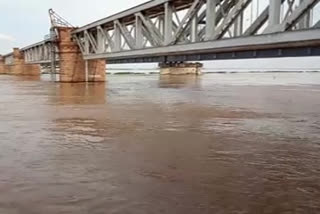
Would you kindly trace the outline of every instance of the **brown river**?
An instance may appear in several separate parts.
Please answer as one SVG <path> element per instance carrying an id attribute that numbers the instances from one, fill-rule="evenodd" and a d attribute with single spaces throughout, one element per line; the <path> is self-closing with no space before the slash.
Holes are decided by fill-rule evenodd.
<path id="1" fill-rule="evenodd" d="M 208 74 L 198 77 L 160 77 L 156 75 L 108 75 L 107 83 L 85 84 L 62 84 L 49 81 L 49 75 L 38 78 L 0 76 L 0 214 L 213 214 L 320 214 L 320 73 L 274 73 L 248 74 Z"/>

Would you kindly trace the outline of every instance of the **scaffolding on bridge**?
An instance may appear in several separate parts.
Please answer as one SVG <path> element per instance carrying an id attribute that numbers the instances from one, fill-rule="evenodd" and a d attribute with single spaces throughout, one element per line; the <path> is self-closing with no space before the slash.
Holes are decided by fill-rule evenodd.
<path id="1" fill-rule="evenodd" d="M 71 24 L 65 19 L 58 14 L 52 9 L 49 9 L 49 14 L 51 26 L 50 28 L 50 32 L 51 50 L 51 72 L 52 80 L 54 81 L 56 80 L 56 76 L 57 58 L 57 47 L 58 33 L 57 28 L 60 27 L 64 27 L 73 28 L 75 27 Z"/>

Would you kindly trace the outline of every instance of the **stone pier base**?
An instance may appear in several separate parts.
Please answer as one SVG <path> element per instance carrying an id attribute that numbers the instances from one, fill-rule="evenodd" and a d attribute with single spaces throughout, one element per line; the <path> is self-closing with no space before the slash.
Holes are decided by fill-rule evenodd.
<path id="1" fill-rule="evenodd" d="M 18 64 L 16 64 L 11 65 L 5 65 L 5 74 L 17 75 L 32 76 L 40 76 L 41 71 L 40 66 L 41 65 Z"/>
<path id="2" fill-rule="evenodd" d="M 106 64 L 105 60 L 89 60 L 86 62 L 83 58 L 82 54 L 78 45 L 75 41 L 73 41 L 71 33 L 75 28 L 63 27 L 58 27 L 59 38 L 58 45 L 59 49 L 60 77 L 60 82 L 68 82 L 72 83 L 89 81 L 90 82 L 104 82 L 106 74 L 105 73 L 106 67 L 105 69 Z"/>
<path id="3" fill-rule="evenodd" d="M 202 70 L 203 64 L 199 63 L 186 63 L 182 62 L 184 63 L 163 63 L 159 64 L 160 70 L 160 74 L 163 75 L 200 75 Z"/>
<path id="4" fill-rule="evenodd" d="M 106 61 L 103 59 L 99 59 L 97 60 L 88 60 L 88 82 L 104 82 L 106 78 Z"/>
<path id="5" fill-rule="evenodd" d="M 5 69 L 3 65 L 0 65 L 0 74 L 5 74 Z"/>
<path id="6" fill-rule="evenodd" d="M 5 74 L 5 70 L 6 70 L 3 57 L 1 55 L 0 58 L 0 74 Z"/>
<path id="7" fill-rule="evenodd" d="M 13 53 L 13 60 L 12 64 L 10 64 L 6 65 L 4 62 L 4 58 L 2 57 L 0 57 L 0 74 L 23 75 L 28 76 L 39 76 L 41 72 L 41 70 L 40 65 L 36 64 L 27 64 L 25 61 L 23 53 L 18 48 L 14 48 Z"/>
<path id="8" fill-rule="evenodd" d="M 85 82 L 86 80 L 85 65 L 85 63 L 80 54 L 80 53 L 70 51 L 66 52 L 65 49 L 63 53 L 61 50 L 59 57 L 60 57 L 60 62 L 59 60 L 60 66 L 60 73 L 59 71 L 60 78 L 60 82 Z"/>

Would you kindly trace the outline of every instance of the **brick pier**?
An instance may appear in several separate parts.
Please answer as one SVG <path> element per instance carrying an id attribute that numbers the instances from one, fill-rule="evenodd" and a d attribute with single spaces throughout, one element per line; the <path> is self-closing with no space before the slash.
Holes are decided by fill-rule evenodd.
<path id="1" fill-rule="evenodd" d="M 0 74 L 5 74 L 5 67 L 4 63 L 4 59 L 0 54 Z"/>
<path id="2" fill-rule="evenodd" d="M 23 75 L 30 76 L 39 76 L 40 74 L 40 65 L 34 64 L 27 64 L 25 61 L 25 60 L 22 50 L 21 52 L 19 48 L 14 48 L 12 58 L 13 56 L 13 60 L 11 64 L 5 64 L 5 61 L 3 57 L 0 57 L 0 74 Z"/>
<path id="3" fill-rule="evenodd" d="M 177 62 L 172 63 L 161 63 L 159 64 L 160 70 L 160 74 L 163 75 L 199 75 L 202 73 L 201 69 L 202 71 L 203 64 L 199 63 L 191 63 L 179 62 Z"/>
<path id="4" fill-rule="evenodd" d="M 106 60 L 88 60 L 87 62 L 84 60 L 80 49 L 75 41 L 73 41 L 71 33 L 74 29 L 74 28 L 63 27 L 59 27 L 58 30 L 59 38 L 58 43 L 59 53 L 60 77 L 60 82 L 83 82 L 87 81 L 92 82 L 104 82 L 106 78 Z"/>

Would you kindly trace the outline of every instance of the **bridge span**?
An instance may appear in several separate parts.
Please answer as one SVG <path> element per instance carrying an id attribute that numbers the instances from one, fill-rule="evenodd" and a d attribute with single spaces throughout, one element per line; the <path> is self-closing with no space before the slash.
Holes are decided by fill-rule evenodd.
<path id="1" fill-rule="evenodd" d="M 126 63 L 159 62 L 167 72 L 171 73 L 198 73 L 198 64 L 184 64 L 180 62 L 211 60 L 257 58 L 320 56 L 320 0 L 153 0 L 127 10 L 78 28 L 73 27 L 56 14 L 51 14 L 52 25 L 50 38 L 24 48 L 20 49 L 25 64 L 51 65 L 53 67 L 60 66 L 61 80 L 70 81 L 103 81 L 105 73 L 105 63 Z M 7 66 L 14 64 L 14 52 L 3 56 L 2 62 Z"/>

